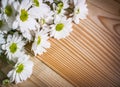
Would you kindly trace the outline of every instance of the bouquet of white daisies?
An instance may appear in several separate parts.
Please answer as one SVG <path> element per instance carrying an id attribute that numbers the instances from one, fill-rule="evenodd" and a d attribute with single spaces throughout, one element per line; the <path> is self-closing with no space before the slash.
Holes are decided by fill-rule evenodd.
<path id="1" fill-rule="evenodd" d="M 23 81 L 27 79 L 32 74 L 33 62 L 29 59 L 29 55 L 27 55 L 25 48 L 25 44 L 31 43 L 31 51 L 33 51 L 35 56 L 38 54 L 42 54 L 47 51 L 45 50 L 50 47 L 50 42 L 47 40 L 50 38 L 60 39 L 64 38 L 68 36 L 72 30 L 72 22 L 79 24 L 80 19 L 85 19 L 87 14 L 88 14 L 88 8 L 87 10 L 86 0 L 1 0 L 0 13 L 0 59 L 5 62 L 12 65 L 12 69 L 8 72 L 7 77 L 8 78 L 2 81 L 3 84 L 10 83 L 18 83 Z M 1 74 L 3 72 L 1 71 L 0 71 Z"/>

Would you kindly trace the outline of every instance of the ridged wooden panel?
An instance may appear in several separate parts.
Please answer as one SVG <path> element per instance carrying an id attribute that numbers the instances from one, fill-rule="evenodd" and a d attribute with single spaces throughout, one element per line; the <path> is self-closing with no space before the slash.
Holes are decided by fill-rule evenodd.
<path id="1" fill-rule="evenodd" d="M 70 36 L 64 39 L 60 40 L 50 39 L 51 45 L 52 45 L 50 49 L 48 49 L 48 51 L 42 55 L 37 56 L 37 57 L 63 77 L 75 86 L 86 87 L 120 87 L 120 1 L 116 0 L 87 0 L 89 12 L 89 14 L 86 20 L 82 20 L 79 25 L 77 25 L 73 24 L 73 31 Z"/>

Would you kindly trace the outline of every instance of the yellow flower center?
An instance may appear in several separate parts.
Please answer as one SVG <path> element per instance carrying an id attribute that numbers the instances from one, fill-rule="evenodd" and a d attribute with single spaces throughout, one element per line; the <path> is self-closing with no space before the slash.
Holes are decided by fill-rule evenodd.
<path id="1" fill-rule="evenodd" d="M 80 9 L 78 8 L 75 13 L 78 14 L 80 13 Z"/>
<path id="2" fill-rule="evenodd" d="M 40 22 L 42 25 L 45 24 L 45 19 L 42 18 L 40 21 Z"/>
<path id="3" fill-rule="evenodd" d="M 42 37 L 38 36 L 37 44 L 38 46 L 41 42 L 41 38 Z"/>
<path id="4" fill-rule="evenodd" d="M 39 7 L 40 5 L 38 0 L 34 0 L 33 3 L 34 1 L 35 6 Z"/>
<path id="5" fill-rule="evenodd" d="M 13 11 L 11 6 L 9 5 L 8 4 L 5 8 L 5 14 L 10 17 L 12 15 Z"/>
<path id="6" fill-rule="evenodd" d="M 24 9 L 22 9 L 21 12 L 20 19 L 23 21 L 21 22 L 25 22 L 28 18 L 28 12 Z"/>
<path id="7" fill-rule="evenodd" d="M 63 7 L 64 4 L 60 2 L 58 5 L 57 12 L 57 14 L 61 13 L 61 11 Z"/>
<path id="8" fill-rule="evenodd" d="M 17 68 L 16 72 L 19 73 L 21 73 L 24 69 L 24 65 L 23 64 L 19 64 L 17 67 Z"/>
<path id="9" fill-rule="evenodd" d="M 16 43 L 12 43 L 9 48 L 11 53 L 15 53 L 17 50 L 17 44 Z"/>
<path id="10" fill-rule="evenodd" d="M 58 23 L 60 24 L 57 24 L 55 29 L 57 30 L 55 31 L 59 31 L 63 30 L 64 26 L 64 24 L 63 23 Z"/>

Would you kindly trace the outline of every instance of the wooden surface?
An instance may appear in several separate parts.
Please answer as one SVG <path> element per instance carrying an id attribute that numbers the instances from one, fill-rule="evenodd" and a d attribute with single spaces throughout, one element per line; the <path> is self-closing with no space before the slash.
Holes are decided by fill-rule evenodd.
<path id="1" fill-rule="evenodd" d="M 120 1 L 116 0 L 87 0 L 89 12 L 89 14 L 86 20 L 82 20 L 78 26 L 74 24 L 73 29 L 74 29 L 70 36 L 65 39 L 58 41 L 54 39 L 49 40 L 51 41 L 52 46 L 48 51 L 48 52 L 42 55 L 38 56 L 37 57 L 54 70 L 71 83 L 75 86 L 88 87 L 120 87 Z"/>
<path id="2" fill-rule="evenodd" d="M 15 87 L 27 87 L 25 86 L 34 87 L 46 87 L 50 86 L 55 87 L 75 87 L 73 86 L 80 87 L 120 87 L 120 0 L 87 0 L 88 7 L 89 11 L 89 14 L 86 20 L 82 20 L 79 25 L 77 25 L 73 24 L 73 31 L 70 36 L 65 39 L 60 40 L 58 41 L 54 39 L 50 39 L 51 45 L 52 45 L 50 49 L 48 49 L 48 51 L 42 55 L 37 56 L 38 59 L 34 58 L 31 59 L 34 61 L 35 65 L 32 77 L 23 83 L 21 84 L 16 85 Z"/>

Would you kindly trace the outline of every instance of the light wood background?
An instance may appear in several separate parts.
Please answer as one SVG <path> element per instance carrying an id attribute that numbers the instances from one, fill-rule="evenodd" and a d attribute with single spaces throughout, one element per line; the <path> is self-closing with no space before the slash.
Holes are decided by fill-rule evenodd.
<path id="1" fill-rule="evenodd" d="M 89 14 L 86 20 L 81 20 L 80 24 L 78 25 L 73 24 L 73 31 L 70 36 L 64 39 L 60 40 L 50 39 L 51 45 L 52 45 L 50 49 L 48 49 L 48 51 L 42 55 L 38 55 L 37 58 L 32 58 L 35 64 L 33 74 L 30 79 L 21 84 L 15 85 L 15 87 L 27 87 L 25 86 L 34 87 L 50 87 L 48 86 L 57 87 L 120 87 L 120 0 L 87 0 L 88 7 L 89 11 Z"/>

